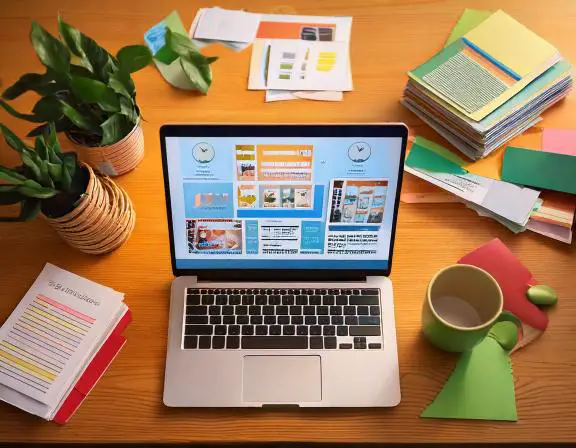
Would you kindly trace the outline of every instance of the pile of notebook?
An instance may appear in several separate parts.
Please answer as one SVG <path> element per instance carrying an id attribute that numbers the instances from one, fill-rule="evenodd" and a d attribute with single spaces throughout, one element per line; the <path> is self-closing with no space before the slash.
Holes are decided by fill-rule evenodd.
<path id="1" fill-rule="evenodd" d="M 483 11 L 466 10 L 448 40 L 445 47 L 427 62 L 408 73 L 409 79 L 401 102 L 467 156 L 472 159 L 480 159 L 540 121 L 542 112 L 567 95 L 572 86 L 571 65 L 563 58 L 555 47 L 502 11 L 491 13 Z"/>
<path id="2" fill-rule="evenodd" d="M 50 421 L 65 423 L 74 413 L 107 369 L 127 340 L 121 335 L 131 321 L 131 314 L 123 300 L 123 294 L 63 270 L 48 263 L 11 315 L 0 329 L 0 399 L 25 411 Z"/>

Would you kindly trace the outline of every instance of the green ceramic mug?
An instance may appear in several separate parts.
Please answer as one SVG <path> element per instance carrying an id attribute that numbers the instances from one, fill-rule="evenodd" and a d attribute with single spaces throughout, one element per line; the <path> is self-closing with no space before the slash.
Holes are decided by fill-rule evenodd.
<path id="1" fill-rule="evenodd" d="M 447 267 L 438 272 L 432 279 L 428 287 L 426 299 L 424 303 L 422 317 L 422 326 L 424 334 L 430 342 L 439 348 L 451 352 L 462 352 L 470 349 L 484 338 L 503 310 L 503 295 L 500 287 L 494 278 L 487 272 L 475 266 L 462 264 L 455 264 Z"/>

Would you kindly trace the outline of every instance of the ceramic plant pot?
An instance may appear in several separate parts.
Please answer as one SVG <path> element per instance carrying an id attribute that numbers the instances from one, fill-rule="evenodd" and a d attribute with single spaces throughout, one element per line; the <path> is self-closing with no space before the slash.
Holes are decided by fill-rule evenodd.
<path id="1" fill-rule="evenodd" d="M 70 136 L 68 136 L 71 143 L 81 160 L 99 172 L 108 176 L 118 176 L 127 173 L 137 167 L 144 157 L 144 134 L 139 121 L 129 134 L 119 141 L 111 145 L 95 147 L 91 147 L 83 145 L 76 141 Z"/>
<path id="2" fill-rule="evenodd" d="M 81 197 L 74 209 L 65 215 L 57 218 L 52 218 L 42 215 L 48 222 L 69 245 L 83 252 L 91 254 L 103 254 L 113 251 L 123 244 L 129 237 L 134 229 L 136 216 L 130 199 L 125 191 L 118 186 L 108 177 L 96 174 L 89 166 L 83 165 L 89 174 L 89 179 L 85 194 Z"/>

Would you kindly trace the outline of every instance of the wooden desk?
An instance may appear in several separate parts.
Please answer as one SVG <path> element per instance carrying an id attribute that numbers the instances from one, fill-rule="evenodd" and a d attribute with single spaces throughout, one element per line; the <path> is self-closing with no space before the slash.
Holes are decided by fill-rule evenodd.
<path id="1" fill-rule="evenodd" d="M 345 0 L 320 1 L 219 0 L 218 6 L 268 12 L 278 9 L 312 15 L 354 15 L 351 55 L 355 88 L 341 104 L 300 101 L 264 104 L 264 93 L 246 91 L 250 49 L 236 54 L 219 46 L 208 47 L 204 52 L 222 57 L 214 66 L 214 86 L 205 98 L 171 89 L 153 66 L 135 75 L 139 100 L 145 120 L 146 158 L 137 170 L 117 180 L 132 196 L 138 216 L 135 232 L 124 248 L 104 257 L 86 256 L 67 247 L 41 219 L 28 224 L 0 224 L 0 315 L 3 320 L 13 309 L 47 261 L 126 293 L 126 300 L 135 315 L 127 346 L 69 424 L 62 427 L 36 419 L 6 405 L 0 405 L 0 441 L 114 441 L 171 442 L 274 441 L 404 442 L 427 441 L 576 441 L 576 249 L 529 232 L 515 236 L 499 224 L 479 217 L 461 205 L 401 205 L 393 273 L 403 401 L 396 409 L 293 410 L 289 411 L 168 409 L 162 405 L 162 395 L 171 273 L 158 133 L 160 125 L 167 122 L 339 122 L 405 121 L 414 133 L 439 138 L 398 103 L 409 70 L 424 61 L 440 48 L 464 6 L 496 10 L 500 7 L 555 44 L 566 58 L 576 62 L 574 35 L 576 4 L 572 0 L 539 2 L 513 1 L 437 1 Z M 551 325 L 544 337 L 513 356 L 519 423 L 507 423 L 423 420 L 418 415 L 446 380 L 457 358 L 431 348 L 419 335 L 421 303 L 427 283 L 433 273 L 493 237 L 500 237 L 525 262 L 538 279 L 558 289 L 560 304 L 550 312 Z M 40 69 L 27 37 L 32 17 L 54 32 L 58 9 L 67 19 L 110 50 L 142 41 L 143 32 L 174 9 L 178 9 L 185 24 L 190 24 L 198 6 L 213 6 L 211 1 L 102 0 L 83 2 L 72 0 L 4 0 L 0 14 L 0 78 L 3 89 L 23 73 Z M 576 99 L 574 95 L 546 115 L 546 126 L 575 127 Z M 0 120 L 22 134 L 29 127 L 0 112 Z M 29 110 L 33 97 L 17 102 L 20 109 Z M 3 161 L 15 161 L 4 146 L 0 154 Z"/>

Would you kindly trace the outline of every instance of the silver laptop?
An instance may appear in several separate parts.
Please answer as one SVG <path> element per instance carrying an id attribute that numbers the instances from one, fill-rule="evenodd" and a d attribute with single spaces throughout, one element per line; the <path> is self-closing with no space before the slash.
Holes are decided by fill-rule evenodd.
<path id="1" fill-rule="evenodd" d="M 392 286 L 389 280 L 407 134 L 404 124 L 340 125 L 166 125 L 160 129 L 172 263 L 175 279 L 172 283 L 164 403 L 174 407 L 259 407 L 272 406 L 341 407 L 396 406 L 400 400 L 400 393 Z"/>

